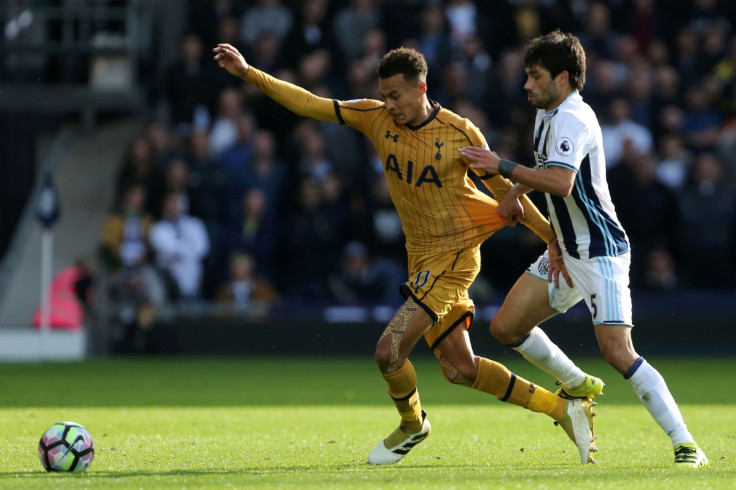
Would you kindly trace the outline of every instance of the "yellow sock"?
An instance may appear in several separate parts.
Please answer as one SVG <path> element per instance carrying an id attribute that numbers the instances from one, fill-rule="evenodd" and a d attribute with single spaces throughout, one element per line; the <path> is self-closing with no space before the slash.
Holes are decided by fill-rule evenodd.
<path id="1" fill-rule="evenodd" d="M 411 363 L 408 359 L 400 369 L 393 373 L 388 375 L 382 375 L 389 385 L 388 392 L 393 400 L 402 419 L 402 424 L 406 427 L 409 432 L 415 432 L 420 430 L 422 426 L 421 411 L 421 404 L 416 386 L 417 382 L 416 373 Z"/>
<path id="2" fill-rule="evenodd" d="M 472 388 L 491 394 L 501 401 L 511 403 L 536 412 L 542 412 L 560 421 L 563 415 L 564 400 L 545 389 L 534 384 L 512 373 L 503 365 L 485 358 L 479 358 L 478 372 Z"/>

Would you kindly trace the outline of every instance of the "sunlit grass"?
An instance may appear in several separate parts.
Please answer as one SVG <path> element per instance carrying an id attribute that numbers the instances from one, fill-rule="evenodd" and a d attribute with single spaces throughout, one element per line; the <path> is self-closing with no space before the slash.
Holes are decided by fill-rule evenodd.
<path id="1" fill-rule="evenodd" d="M 0 421 L 6 432 L 0 442 L 4 461 L 0 471 L 0 488 L 464 488 L 643 488 L 733 488 L 736 473 L 736 396 L 717 381 L 734 377 L 736 365 L 725 359 L 649 359 L 661 370 L 680 404 L 686 421 L 712 462 L 707 470 L 683 471 L 673 467 L 671 444 L 633 394 L 627 382 L 600 361 L 583 361 L 584 368 L 603 377 L 608 385 L 597 409 L 598 465 L 579 466 L 577 452 L 564 433 L 545 416 L 501 403 L 487 395 L 445 383 L 432 359 L 417 359 L 421 396 L 433 425 L 433 434 L 397 465 L 377 468 L 366 464 L 367 454 L 399 421 L 371 360 L 308 360 L 280 359 L 226 360 L 114 360 L 72 364 L 0 365 Z M 37 440 L 48 426 L 63 419 L 85 424 L 96 440 L 96 457 L 89 470 L 82 474 L 46 474 L 36 455 Z M 520 360 L 504 361 L 511 369 L 552 389 L 551 379 Z"/>

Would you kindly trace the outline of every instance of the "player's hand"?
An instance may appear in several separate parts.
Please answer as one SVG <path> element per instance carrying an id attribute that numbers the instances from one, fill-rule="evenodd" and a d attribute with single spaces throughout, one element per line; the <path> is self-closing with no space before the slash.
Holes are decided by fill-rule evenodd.
<path id="1" fill-rule="evenodd" d="M 471 168 L 485 171 L 487 174 L 496 175 L 498 174 L 498 166 L 500 161 L 500 157 L 496 153 L 485 147 L 468 146 L 466 147 L 458 148 L 461 155 L 474 163 L 469 164 Z"/>
<path id="2" fill-rule="evenodd" d="M 239 51 L 230 44 L 222 43 L 217 45 L 212 51 L 215 53 L 214 60 L 217 61 L 219 66 L 227 70 L 231 74 L 240 78 L 244 78 L 247 74 L 249 70 L 249 66 Z"/>
<path id="3" fill-rule="evenodd" d="M 523 223 L 525 218 L 524 210 L 518 198 L 513 192 L 508 191 L 499 202 L 497 209 L 499 216 L 508 222 L 510 227 L 514 227 L 518 223 Z"/>
<path id="4" fill-rule="evenodd" d="M 573 287 L 573 283 L 565 266 L 560 246 L 556 238 L 554 238 L 548 245 L 549 264 L 548 278 L 548 282 L 554 281 L 555 287 L 559 288 L 559 275 L 561 272 L 569 287 Z"/>

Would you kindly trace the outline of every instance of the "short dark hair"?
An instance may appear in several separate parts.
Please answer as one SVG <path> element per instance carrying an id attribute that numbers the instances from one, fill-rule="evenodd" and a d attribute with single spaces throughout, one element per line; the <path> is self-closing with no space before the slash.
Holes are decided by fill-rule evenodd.
<path id="1" fill-rule="evenodd" d="M 570 84 L 575 90 L 581 90 L 585 84 L 586 58 L 585 52 L 578 38 L 571 34 L 562 32 L 558 29 L 530 41 L 524 59 L 524 64 L 527 68 L 538 65 L 549 71 L 552 78 L 554 78 L 563 71 L 568 71 Z"/>
<path id="2" fill-rule="evenodd" d="M 401 73 L 406 80 L 426 81 L 428 69 L 426 61 L 423 55 L 419 52 L 413 49 L 401 47 L 392 50 L 385 54 L 379 63 L 377 72 L 380 78 L 385 79 Z"/>

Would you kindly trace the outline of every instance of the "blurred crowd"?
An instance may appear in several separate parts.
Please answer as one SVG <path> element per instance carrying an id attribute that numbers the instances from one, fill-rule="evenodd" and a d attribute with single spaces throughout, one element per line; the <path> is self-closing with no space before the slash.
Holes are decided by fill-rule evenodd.
<path id="1" fill-rule="evenodd" d="M 527 40 L 556 27 L 577 34 L 587 51 L 588 71 L 582 97 L 594 108 L 602 125 L 609 182 L 616 209 L 633 245 L 632 287 L 669 291 L 679 288 L 732 288 L 736 271 L 736 5 L 726 0 L 523 0 L 511 1 L 431 0 L 189 0 L 190 23 L 180 42 L 178 59 L 167 67 L 156 91 L 161 110 L 131 143 L 120 167 L 116 190 L 117 202 L 110 215 L 102 239 L 103 258 L 118 299 L 135 296 L 143 308 L 168 302 L 214 301 L 246 307 L 284 301 L 380 302 L 398 300 L 398 285 L 405 280 L 405 248 L 400 222 L 390 200 L 381 163 L 367 139 L 348 127 L 299 118 L 215 65 L 210 51 L 219 41 L 237 45 L 251 65 L 330 99 L 378 98 L 375 67 L 386 50 L 403 45 L 421 50 L 429 63 L 428 96 L 442 105 L 473 121 L 502 158 L 532 164 L 531 135 L 535 112 L 525 98 L 523 54 Z M 503 230 L 483 245 L 483 266 L 474 295 L 479 300 L 499 299 L 544 246 L 533 234 L 519 226 Z M 544 209 L 543 199 L 532 197 Z"/>

